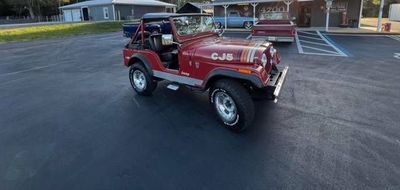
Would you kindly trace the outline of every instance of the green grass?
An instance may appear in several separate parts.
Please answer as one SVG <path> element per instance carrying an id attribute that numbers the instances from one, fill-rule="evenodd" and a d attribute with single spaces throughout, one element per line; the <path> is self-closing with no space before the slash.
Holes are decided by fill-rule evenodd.
<path id="1" fill-rule="evenodd" d="M 6 29 L 0 29 L 0 43 L 15 42 L 20 42 L 37 40 L 44 39 L 55 38 L 59 38 L 71 36 L 83 35 L 92 34 L 96 34 L 121 31 L 123 22 L 99 22 L 97 23 L 78 23 L 60 24 L 54 25 L 36 26 L 20 28 Z"/>

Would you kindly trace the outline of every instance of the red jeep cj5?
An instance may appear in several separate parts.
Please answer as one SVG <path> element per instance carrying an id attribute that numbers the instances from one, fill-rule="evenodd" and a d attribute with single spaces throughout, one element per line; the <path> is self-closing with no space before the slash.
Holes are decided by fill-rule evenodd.
<path id="1" fill-rule="evenodd" d="M 232 39 L 221 37 L 220 31 L 216 29 L 213 19 L 210 15 L 202 14 L 149 13 L 143 16 L 140 26 L 123 52 L 125 65 L 130 68 L 129 75 L 131 85 L 138 94 L 147 96 L 152 94 L 156 87 L 158 82 L 164 80 L 170 81 L 167 88 L 177 90 L 180 85 L 203 91 L 209 90 L 209 98 L 214 107 L 219 118 L 227 128 L 236 131 L 242 131 L 252 123 L 255 113 L 252 97 L 265 97 L 276 101 L 279 95 L 288 71 L 288 66 L 279 71 L 276 65 L 280 63 L 280 56 L 269 42 L 258 42 L 240 39 Z M 171 34 L 151 33 L 145 30 L 145 25 L 151 23 L 171 23 L 172 30 Z"/>

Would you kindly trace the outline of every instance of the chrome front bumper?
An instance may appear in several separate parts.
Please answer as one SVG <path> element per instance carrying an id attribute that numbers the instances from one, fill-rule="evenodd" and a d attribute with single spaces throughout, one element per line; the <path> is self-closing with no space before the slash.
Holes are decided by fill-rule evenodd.
<path id="1" fill-rule="evenodd" d="M 271 76 L 270 83 L 267 85 L 272 88 L 273 88 L 273 98 L 275 103 L 276 103 L 281 92 L 283 86 L 286 80 L 287 75 L 289 68 L 287 65 L 283 70 L 274 74 L 272 78 Z"/>
<path id="2" fill-rule="evenodd" d="M 261 41 L 279 42 L 294 42 L 295 38 L 296 37 L 292 37 L 276 36 L 252 36 L 252 40 Z"/>

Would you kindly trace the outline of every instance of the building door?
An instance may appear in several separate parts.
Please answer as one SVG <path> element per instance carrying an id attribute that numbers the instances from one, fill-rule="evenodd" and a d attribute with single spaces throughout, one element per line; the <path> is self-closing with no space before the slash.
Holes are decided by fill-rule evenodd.
<path id="1" fill-rule="evenodd" d="M 72 15 L 72 11 L 70 10 L 63 10 L 64 20 L 66 22 L 72 22 L 73 20 Z"/>
<path id="2" fill-rule="evenodd" d="M 80 22 L 81 20 L 81 10 L 79 9 L 75 9 L 71 10 L 72 12 L 72 21 L 75 22 Z"/>
<path id="3" fill-rule="evenodd" d="M 298 24 L 299 27 L 310 27 L 311 25 L 311 6 L 307 5 L 300 5 L 299 19 Z"/>
<path id="4" fill-rule="evenodd" d="M 82 7 L 83 20 L 85 21 L 89 21 L 89 12 L 87 7 L 83 8 Z"/>

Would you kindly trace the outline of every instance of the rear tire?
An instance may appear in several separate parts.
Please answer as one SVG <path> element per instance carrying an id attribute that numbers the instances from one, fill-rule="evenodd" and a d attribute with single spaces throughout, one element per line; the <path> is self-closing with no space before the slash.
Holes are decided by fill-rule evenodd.
<path id="1" fill-rule="evenodd" d="M 131 85 L 136 92 L 138 94 L 144 96 L 150 96 L 157 86 L 157 82 L 154 81 L 153 78 L 144 67 L 139 63 L 135 63 L 137 64 L 133 64 L 130 68 L 129 75 Z"/>
<path id="2" fill-rule="evenodd" d="M 252 124 L 254 118 L 255 112 L 254 104 L 249 94 L 245 88 L 238 82 L 234 80 L 228 79 L 221 79 L 216 82 L 211 88 L 209 92 L 210 101 L 215 109 L 216 114 L 225 127 L 233 131 L 238 132 L 244 131 L 248 127 Z"/>

